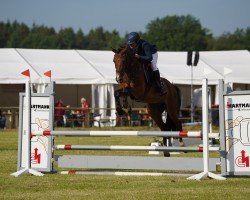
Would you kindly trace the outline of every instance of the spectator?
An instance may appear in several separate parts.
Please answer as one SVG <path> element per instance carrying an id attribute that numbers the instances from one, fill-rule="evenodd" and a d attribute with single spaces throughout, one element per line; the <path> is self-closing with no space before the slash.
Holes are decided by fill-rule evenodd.
<path id="1" fill-rule="evenodd" d="M 55 111 L 55 120 L 56 126 L 63 126 L 63 119 L 64 111 L 65 113 L 63 106 L 64 108 L 63 102 L 60 98 L 57 102 L 55 108 L 56 106 Z"/>
<path id="2" fill-rule="evenodd" d="M 70 105 L 67 105 L 64 112 L 63 118 L 63 122 L 65 127 L 70 127 L 71 123 L 73 126 L 74 124 L 73 125 L 74 122 L 71 110 Z"/>
<path id="3" fill-rule="evenodd" d="M 81 99 L 81 112 L 84 116 L 87 112 L 88 114 L 89 105 L 88 101 L 83 97 Z"/>
<path id="4" fill-rule="evenodd" d="M 83 97 L 82 97 L 80 101 L 81 101 L 81 106 L 82 122 L 82 126 L 84 127 L 87 123 L 89 121 L 88 117 L 90 116 L 88 116 L 89 110 L 89 104 L 87 100 Z"/>
<path id="5" fill-rule="evenodd" d="M 3 129 L 5 128 L 6 121 L 6 117 L 3 115 L 1 109 L 0 111 L 0 128 Z"/>

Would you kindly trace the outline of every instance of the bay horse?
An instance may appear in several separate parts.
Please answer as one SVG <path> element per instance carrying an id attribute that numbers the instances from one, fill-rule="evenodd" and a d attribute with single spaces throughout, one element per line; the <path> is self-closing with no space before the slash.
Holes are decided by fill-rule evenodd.
<path id="1" fill-rule="evenodd" d="M 178 118 L 179 114 L 180 106 L 181 102 L 180 91 L 178 87 L 170 83 L 167 79 L 161 78 L 162 81 L 167 93 L 161 96 L 154 85 L 149 83 L 150 82 L 145 74 L 145 68 L 149 69 L 151 63 L 143 63 L 135 57 L 133 52 L 127 45 L 118 49 L 111 49 L 115 54 L 113 60 L 115 65 L 116 73 L 116 79 L 121 89 L 116 90 L 115 94 L 117 113 L 122 112 L 122 107 L 120 103 L 120 97 L 128 95 L 129 96 L 140 102 L 147 103 L 148 112 L 157 125 L 161 131 L 182 131 L 182 125 Z M 165 110 L 167 113 L 167 118 L 165 123 L 162 118 L 162 114 Z M 163 144 L 166 145 L 167 141 L 170 142 L 169 138 L 164 137 L 163 140 Z M 169 152 L 165 152 L 164 156 L 169 156 Z"/>

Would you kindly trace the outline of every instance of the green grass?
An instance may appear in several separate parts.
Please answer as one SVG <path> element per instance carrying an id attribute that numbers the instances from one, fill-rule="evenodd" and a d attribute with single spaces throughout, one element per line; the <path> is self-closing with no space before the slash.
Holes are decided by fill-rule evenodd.
<path id="1" fill-rule="evenodd" d="M 23 176 L 16 178 L 9 175 L 16 171 L 17 155 L 17 130 L 0 130 L 0 199 L 78 199 L 141 199 L 214 199 L 249 199 L 250 195 L 250 178 L 229 178 L 225 181 L 208 180 L 200 181 L 194 181 L 186 180 L 186 177 L 176 176 L 152 177 L 139 177 L 133 176 L 129 177 L 111 176 L 81 175 L 70 175 L 48 174 L 42 177 L 37 177 L 29 175 Z M 69 143 L 80 144 L 116 144 L 127 145 L 132 143 L 135 145 L 148 145 L 152 138 L 143 138 L 139 139 L 135 137 L 110 138 L 105 140 L 102 138 L 86 138 L 62 137 L 57 139 L 57 142 L 63 144 Z M 147 155 L 141 152 L 134 155 Z M 190 156 L 190 153 L 182 155 Z M 72 154 L 80 153 L 79 151 Z M 90 151 L 89 153 L 94 153 Z"/>

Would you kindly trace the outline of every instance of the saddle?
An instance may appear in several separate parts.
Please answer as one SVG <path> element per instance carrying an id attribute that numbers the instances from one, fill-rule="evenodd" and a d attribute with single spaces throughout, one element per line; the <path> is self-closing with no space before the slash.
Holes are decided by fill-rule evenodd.
<path id="1" fill-rule="evenodd" d="M 139 102 L 143 100 L 146 96 L 151 86 L 156 87 L 156 82 L 155 84 L 153 72 L 150 66 L 151 63 L 145 63 L 141 66 L 143 67 L 143 71 L 146 81 L 147 85 L 143 96 L 139 99 L 136 99 L 130 92 L 130 97 L 131 99 L 136 101 Z"/>
<path id="2" fill-rule="evenodd" d="M 152 68 L 150 67 L 151 63 L 147 63 L 149 64 L 143 64 L 143 70 L 144 74 L 147 84 L 156 88 L 157 88 L 157 87 L 154 76 Z M 162 81 L 163 88 L 166 89 L 166 84 Z"/>
<path id="3" fill-rule="evenodd" d="M 147 84 L 151 85 L 151 86 L 155 85 L 154 80 L 153 71 L 151 67 L 150 68 L 151 63 L 145 63 L 141 66 L 143 66 L 143 70 L 144 74 Z"/>
<path id="4" fill-rule="evenodd" d="M 130 93 L 130 91 L 127 92 L 130 94 L 131 99 L 139 102 L 144 100 L 148 93 L 151 87 L 153 87 L 158 90 L 158 87 L 156 82 L 155 79 L 153 71 L 150 65 L 152 64 L 150 63 L 144 63 L 142 66 L 144 75 L 146 80 L 147 86 L 146 84 L 146 88 L 144 94 L 141 98 L 137 99 Z M 166 90 L 166 84 L 162 81 L 161 83 L 164 89 Z"/>

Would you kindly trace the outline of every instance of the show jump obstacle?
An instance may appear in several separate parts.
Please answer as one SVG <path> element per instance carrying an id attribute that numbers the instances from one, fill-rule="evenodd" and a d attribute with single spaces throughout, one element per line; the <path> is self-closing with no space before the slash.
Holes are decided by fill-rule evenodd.
<path id="1" fill-rule="evenodd" d="M 23 174 L 30 173 L 38 176 L 42 176 L 44 172 L 53 172 L 53 162 L 57 161 L 59 168 L 105 169 L 131 169 L 164 170 L 185 170 L 204 171 L 201 173 L 187 178 L 199 180 L 208 177 L 224 181 L 224 177 L 212 173 L 208 170 L 216 171 L 216 164 L 222 160 L 222 176 L 233 175 L 250 175 L 249 158 L 250 151 L 249 148 L 250 144 L 249 139 L 250 133 L 244 133 L 249 130 L 246 121 L 250 119 L 249 112 L 233 114 L 235 101 L 243 102 L 238 98 L 246 96 L 242 94 L 235 99 L 235 93 L 231 94 L 226 94 L 222 93 L 220 99 L 220 120 L 221 124 L 220 131 L 220 149 L 209 147 L 208 142 L 208 137 L 214 137 L 214 134 L 208 134 L 208 94 L 207 79 L 203 79 L 202 91 L 203 101 L 203 116 L 202 133 L 199 131 L 190 132 L 180 131 L 171 132 L 143 131 L 53 131 L 54 107 L 54 84 L 51 82 L 45 89 L 44 93 L 35 93 L 31 92 L 30 83 L 26 82 L 26 92 L 20 94 L 20 116 L 17 172 L 10 174 L 17 177 Z M 124 146 L 82 145 L 66 144 L 58 145 L 54 145 L 54 139 L 58 136 L 97 137 L 108 137 L 125 136 L 129 137 L 133 136 L 140 137 L 147 136 L 203 138 L 203 147 L 182 147 L 152 146 Z M 56 149 L 65 150 L 93 150 L 98 151 L 102 150 L 115 151 L 148 151 L 189 152 L 203 152 L 203 159 L 199 158 L 162 157 L 132 156 L 119 156 L 55 155 Z M 209 151 L 220 151 L 222 159 L 208 158 Z M 106 173 L 99 172 L 96 174 L 104 174 L 127 175 L 126 172 L 104 172 Z M 236 138 L 240 140 L 237 144 L 228 142 L 230 138 Z M 135 173 L 132 175 L 152 175 L 152 173 Z M 235 127 L 240 128 L 241 132 L 239 136 L 237 131 L 232 131 Z M 220 85 L 220 91 L 223 91 L 223 84 L 221 80 Z M 242 121 L 245 126 L 239 125 Z M 160 172 L 155 175 L 162 175 Z M 230 102 L 230 106 L 228 108 L 228 102 Z M 62 174 L 71 172 L 61 172 Z M 235 117 L 240 115 L 242 118 Z"/>

